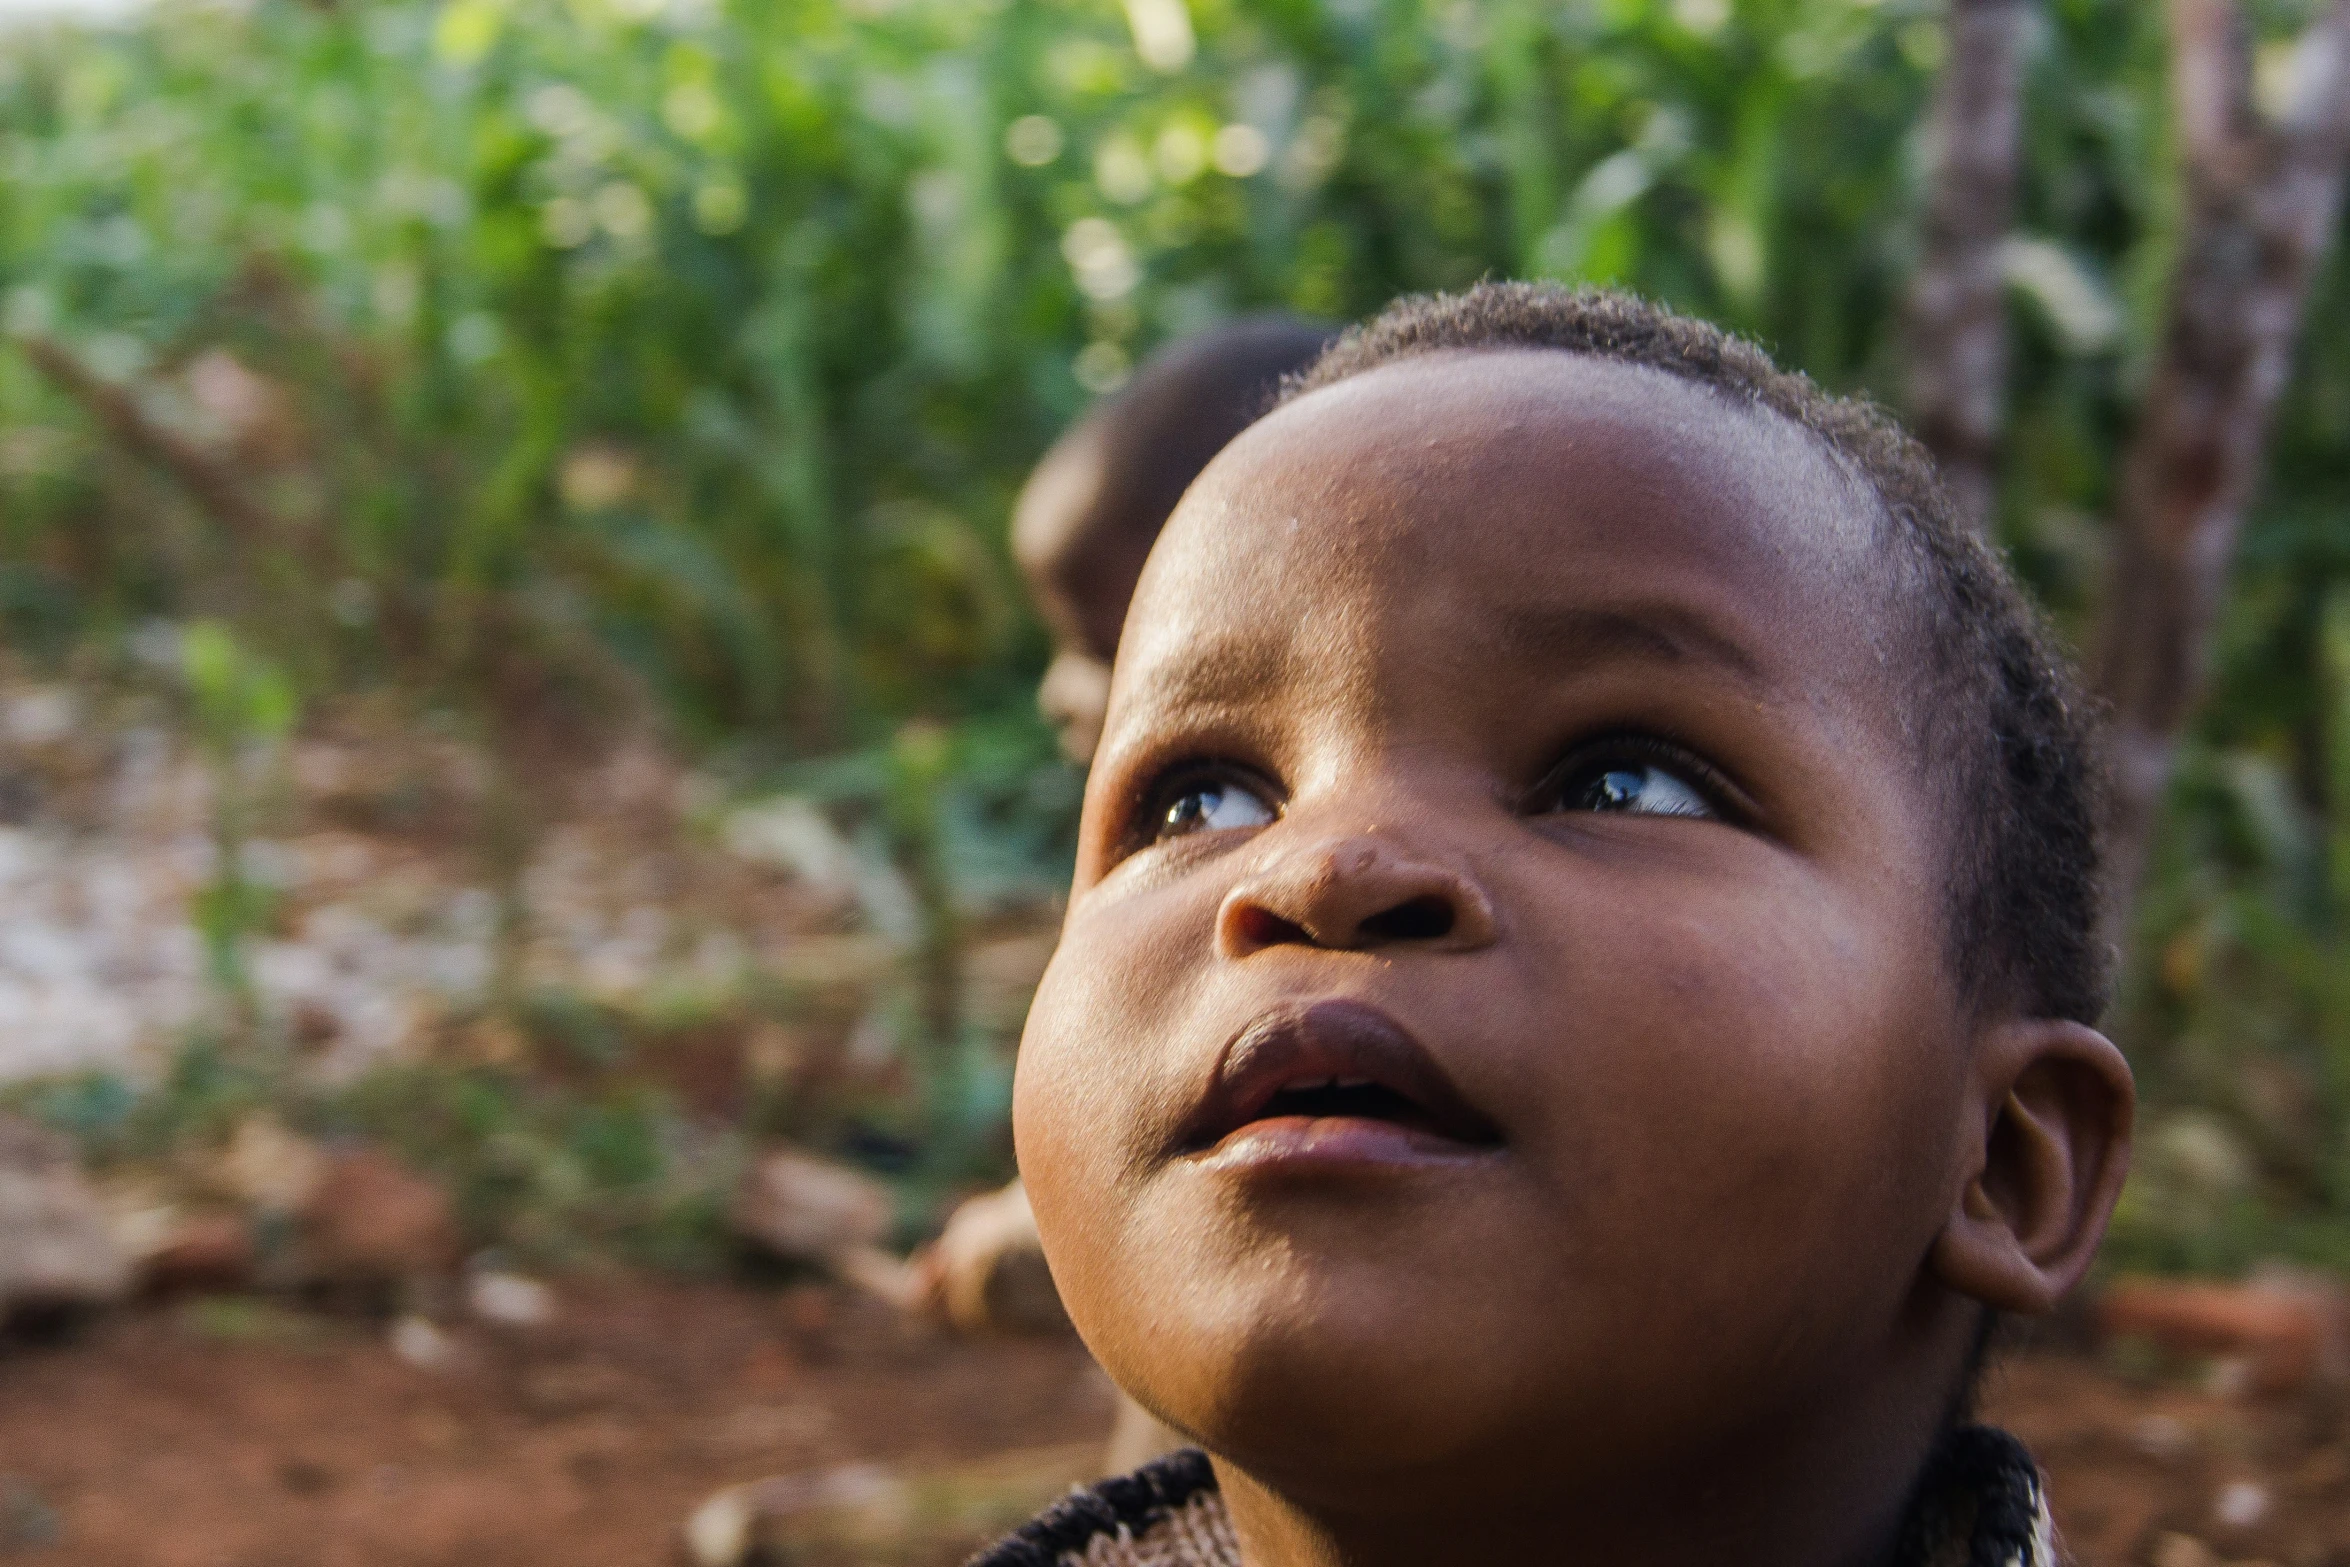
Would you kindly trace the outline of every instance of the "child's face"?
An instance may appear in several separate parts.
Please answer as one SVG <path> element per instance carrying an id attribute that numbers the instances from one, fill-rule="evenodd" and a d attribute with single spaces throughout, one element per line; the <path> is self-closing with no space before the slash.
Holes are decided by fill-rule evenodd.
<path id="1" fill-rule="evenodd" d="M 1911 653 L 1864 499 L 1796 429 L 1659 374 L 1548 351 L 1436 355 L 1389 365 L 1288 405 L 1238 438 L 1188 495 L 1149 562 L 1127 625 L 1086 807 L 1072 907 L 1023 1041 L 1015 1112 L 1021 1163 L 1062 1292 L 1090 1347 L 1141 1401 L 1255 1474 L 1318 1477 L 1451 1469 L 1503 1487 L 1559 1462 L 1653 1470 L 1824 1398 L 1871 1399 L 1870 1378 L 1947 1386 L 1975 1317 L 1935 1295 L 1923 1265 L 1985 1134 L 1969 1108 L 1972 1029 L 1944 963 L 1944 828 L 1901 708 Z"/>

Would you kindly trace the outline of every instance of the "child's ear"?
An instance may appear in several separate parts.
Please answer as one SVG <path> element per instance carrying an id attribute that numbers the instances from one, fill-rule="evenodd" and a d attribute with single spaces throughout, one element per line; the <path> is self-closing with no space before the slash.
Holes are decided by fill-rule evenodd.
<path id="1" fill-rule="evenodd" d="M 1928 1261 L 1933 1274 L 1947 1286 L 2002 1312 L 2040 1314 L 2051 1310 L 2085 1273 L 2103 1236 L 2127 1171 L 2135 1101 L 2134 1079 L 2121 1053 L 2105 1036 L 2078 1022 L 2024 1018 L 1997 1025 L 1979 1037 L 1975 1084 L 1980 1130 L 1964 1150 L 1964 1178 Z"/>

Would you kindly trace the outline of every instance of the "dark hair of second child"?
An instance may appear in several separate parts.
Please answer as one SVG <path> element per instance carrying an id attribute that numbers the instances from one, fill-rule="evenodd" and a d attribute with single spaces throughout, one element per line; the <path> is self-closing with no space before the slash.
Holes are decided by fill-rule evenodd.
<path id="1" fill-rule="evenodd" d="M 1110 666 L 1136 581 L 1160 530 L 1190 484 L 1225 445 L 1271 406 L 1284 379 L 1313 362 L 1336 336 L 1329 327 L 1283 315 L 1257 315 L 1226 322 L 1171 344 L 1146 361 L 1122 390 L 1107 398 L 1060 438 L 1034 469 L 1015 507 L 1013 551 L 1056 644 L 1056 657 L 1040 689 L 1040 705 L 1061 732 L 1069 755 L 1084 761 L 1098 737 Z"/>

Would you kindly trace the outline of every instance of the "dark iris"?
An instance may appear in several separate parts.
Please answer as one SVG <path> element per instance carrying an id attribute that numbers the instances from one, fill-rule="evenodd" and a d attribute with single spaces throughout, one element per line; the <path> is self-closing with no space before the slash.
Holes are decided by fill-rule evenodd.
<path id="1" fill-rule="evenodd" d="M 1221 800 L 1223 790 L 1212 787 L 1187 791 L 1170 804 L 1161 827 L 1168 833 L 1188 832 L 1206 824 Z"/>
<path id="2" fill-rule="evenodd" d="M 1641 798 L 1645 782 L 1645 770 L 1612 768 L 1594 777 L 1586 784 L 1572 808 L 1597 811 L 1628 810 L 1637 806 Z"/>

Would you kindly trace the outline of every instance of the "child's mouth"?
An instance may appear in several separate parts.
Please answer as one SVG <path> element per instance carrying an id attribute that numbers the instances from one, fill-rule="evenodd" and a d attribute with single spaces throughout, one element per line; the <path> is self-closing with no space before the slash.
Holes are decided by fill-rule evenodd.
<path id="1" fill-rule="evenodd" d="M 1466 1102 L 1437 1062 L 1401 1024 L 1374 1006 L 1354 1001 L 1330 1000 L 1278 1008 L 1245 1028 L 1221 1053 L 1213 1081 L 1182 1142 L 1182 1152 L 1254 1165 L 1413 1163 L 1488 1151 L 1501 1143 L 1498 1126 Z"/>
<path id="2" fill-rule="evenodd" d="M 1265 1120 L 1294 1116 L 1312 1119 L 1343 1117 L 1387 1122 L 1428 1131 L 1437 1131 L 1428 1112 L 1413 1100 L 1391 1088 L 1365 1079 L 1331 1079 L 1316 1083 L 1303 1083 L 1274 1092 L 1258 1115 Z"/>

